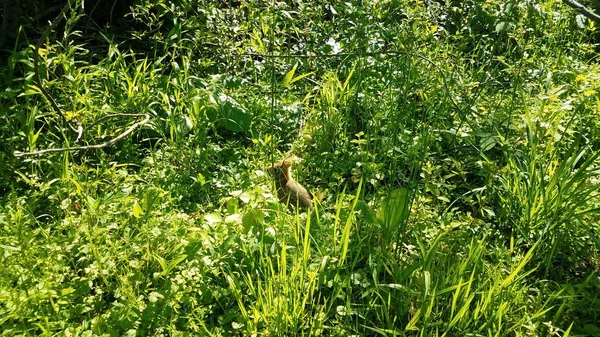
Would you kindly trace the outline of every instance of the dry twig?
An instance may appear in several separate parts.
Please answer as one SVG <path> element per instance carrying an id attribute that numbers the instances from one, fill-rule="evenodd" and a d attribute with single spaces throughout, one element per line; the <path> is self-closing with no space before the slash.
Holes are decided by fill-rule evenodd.
<path id="1" fill-rule="evenodd" d="M 141 121 L 135 123 L 125 131 L 119 135 L 104 143 L 84 146 L 80 146 L 61 148 L 53 148 L 30 152 L 25 152 L 15 151 L 14 154 L 17 157 L 21 157 L 36 156 L 51 153 L 74 151 L 96 149 L 107 147 L 120 141 L 126 137 L 130 134 L 137 128 L 147 123 L 150 118 L 150 114 L 122 114 L 125 115 L 131 115 L 144 116 L 145 118 Z M 105 116 L 104 119 L 107 119 L 111 117 Z"/>
<path id="2" fill-rule="evenodd" d="M 589 19 L 600 23 L 600 15 L 597 14 L 593 12 L 587 8 L 585 6 L 574 0 L 563 0 L 564 3 L 573 8 L 578 10 L 581 14 Z"/>

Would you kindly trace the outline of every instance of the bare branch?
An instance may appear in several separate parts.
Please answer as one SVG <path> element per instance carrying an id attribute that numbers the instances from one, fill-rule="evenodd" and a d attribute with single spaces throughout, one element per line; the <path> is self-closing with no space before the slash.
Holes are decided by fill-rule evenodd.
<path id="1" fill-rule="evenodd" d="M 597 14 L 593 12 L 587 8 L 585 6 L 574 0 L 563 0 L 564 3 L 573 8 L 579 10 L 580 13 L 589 19 L 600 23 L 600 15 Z"/>
<path id="2" fill-rule="evenodd" d="M 93 122 L 92 124 L 86 127 L 86 131 L 91 129 L 101 122 L 112 118 L 129 117 L 142 117 L 146 116 L 146 114 L 134 113 L 119 113 L 117 114 L 112 114 L 106 115 Z"/>
<path id="3" fill-rule="evenodd" d="M 76 143 L 79 141 L 87 130 L 90 130 L 97 125 L 103 121 L 113 118 L 128 117 L 144 117 L 145 115 L 146 114 L 134 113 L 117 113 L 119 114 L 114 114 L 106 115 L 93 122 L 92 124 L 83 129 L 80 123 L 78 126 L 78 136 L 76 141 L 74 142 Z"/>
<path id="4" fill-rule="evenodd" d="M 84 146 L 80 146 L 63 148 L 53 148 L 30 152 L 25 152 L 15 151 L 14 153 L 15 157 L 21 157 L 36 156 L 51 153 L 74 151 L 94 149 L 98 149 L 106 147 L 116 143 L 122 140 L 130 134 L 137 128 L 147 123 L 150 119 L 150 114 L 134 114 L 137 115 L 146 117 L 142 121 L 135 123 L 125 131 L 116 137 L 104 143 Z M 134 115 L 132 114 L 120 114 L 123 115 Z"/>

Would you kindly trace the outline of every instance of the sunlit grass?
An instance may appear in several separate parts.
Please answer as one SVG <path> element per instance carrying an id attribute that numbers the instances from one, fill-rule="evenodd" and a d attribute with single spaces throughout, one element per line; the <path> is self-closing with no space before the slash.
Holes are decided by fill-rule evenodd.
<path id="1" fill-rule="evenodd" d="M 335 8 L 306 3 L 295 9 L 245 2 L 239 7 L 183 1 L 187 6 L 162 7 L 144 0 L 134 9 L 139 26 L 133 36 L 91 35 L 100 48 L 84 41 L 74 13 L 62 39 L 50 40 L 42 55 L 42 81 L 70 120 L 88 127 L 79 144 L 97 144 L 118 134 L 133 122 L 125 117 L 95 122 L 113 113 L 149 113 L 151 122 L 123 141 L 109 148 L 18 159 L 12 153 L 75 145 L 75 139 L 34 85 L 30 52 L 15 50 L 4 70 L 22 74 L 4 75 L 0 118 L 0 165 L 10 168 L 0 172 L 0 333 L 7 336 L 47 335 L 376 336 L 578 336 L 597 334 L 600 303 L 597 299 L 600 242 L 598 187 L 599 126 L 596 118 L 600 79 L 598 67 L 589 63 L 592 27 L 574 28 L 570 12 L 555 11 L 551 0 L 536 7 L 466 3 L 462 14 L 438 4 L 391 7 L 386 1 L 360 6 L 344 3 Z M 315 207 L 307 211 L 279 204 L 266 169 L 285 152 L 300 156 L 294 176 L 315 195 Z"/>

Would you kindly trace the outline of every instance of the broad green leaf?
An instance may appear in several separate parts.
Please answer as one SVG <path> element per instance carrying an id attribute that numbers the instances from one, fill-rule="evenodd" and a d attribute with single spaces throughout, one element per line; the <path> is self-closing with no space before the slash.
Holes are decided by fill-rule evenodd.
<path id="1" fill-rule="evenodd" d="M 241 214 L 237 213 L 229 215 L 225 218 L 225 223 L 240 223 L 242 222 L 242 218 Z"/>
<path id="2" fill-rule="evenodd" d="M 69 288 L 65 288 L 61 290 L 61 295 L 67 295 L 71 294 L 75 292 L 75 289 L 71 287 L 67 287 Z"/>
<path id="3" fill-rule="evenodd" d="M 212 213 L 204 216 L 204 219 L 207 223 L 212 224 L 220 223 L 222 221 L 222 217 L 218 214 L 216 213 Z"/>
<path id="4" fill-rule="evenodd" d="M 504 31 L 507 28 L 508 24 L 506 21 L 502 21 L 498 23 L 497 22 L 495 29 L 497 33 Z"/>
<path id="5" fill-rule="evenodd" d="M 234 132 L 244 132 L 249 131 L 251 123 L 251 114 L 247 111 L 236 101 L 232 98 L 222 93 L 217 97 L 220 105 L 220 113 L 219 120 L 223 127 Z"/>
<path id="6" fill-rule="evenodd" d="M 134 217 L 139 219 L 143 214 L 144 213 L 137 200 L 134 203 L 133 210 L 132 212 Z"/>
<path id="7" fill-rule="evenodd" d="M 206 184 L 206 180 L 204 175 L 202 173 L 198 173 L 196 178 L 198 183 L 202 186 Z"/>
<path id="8" fill-rule="evenodd" d="M 485 137 L 480 140 L 480 145 L 482 153 L 483 152 L 485 152 L 491 149 L 496 145 L 496 141 L 494 137 Z"/>
<path id="9" fill-rule="evenodd" d="M 291 82 L 291 79 L 292 81 L 296 68 L 297 70 L 298 63 L 296 63 L 293 67 L 284 77 L 282 82 L 283 86 L 283 87 L 287 87 Z"/>
<path id="10" fill-rule="evenodd" d="M 302 74 L 296 77 L 290 81 L 290 85 L 291 84 L 302 79 L 315 73 L 316 72 L 310 72 L 308 73 Z"/>
<path id="11" fill-rule="evenodd" d="M 254 208 L 256 209 L 253 209 L 248 212 L 246 212 L 242 218 L 242 222 L 245 234 L 246 233 L 248 233 L 251 229 L 255 229 L 260 225 L 264 223 L 264 216 L 263 212 L 259 209 Z"/>

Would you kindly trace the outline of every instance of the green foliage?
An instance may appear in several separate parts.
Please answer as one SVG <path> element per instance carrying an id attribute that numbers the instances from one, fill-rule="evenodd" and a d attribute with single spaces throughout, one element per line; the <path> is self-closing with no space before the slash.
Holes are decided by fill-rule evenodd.
<path id="1" fill-rule="evenodd" d="M 373 2 L 140 0 L 118 9 L 127 13 L 117 25 L 102 3 L 92 9 L 72 0 L 64 23 L 53 30 L 40 49 L 40 80 L 72 127 L 80 124 L 84 133 L 74 134 L 40 91 L 34 72 L 32 45 L 55 13 L 41 0 L 14 13 L 22 28 L 7 35 L 13 44 L 0 68 L 0 328 L 2 336 L 44 335 L 377 336 L 579 336 L 598 335 L 600 246 L 599 187 L 600 126 L 598 119 L 600 72 L 595 55 L 597 28 L 559 1 L 377 1 Z M 315 207 L 309 211 L 289 210 L 279 203 L 266 169 L 290 153 L 302 158 L 292 167 L 294 178 L 314 193 Z M 13 152 L 101 144 L 119 135 L 135 122 L 134 113 L 149 113 L 151 121 L 111 147 L 16 158 Z"/>

